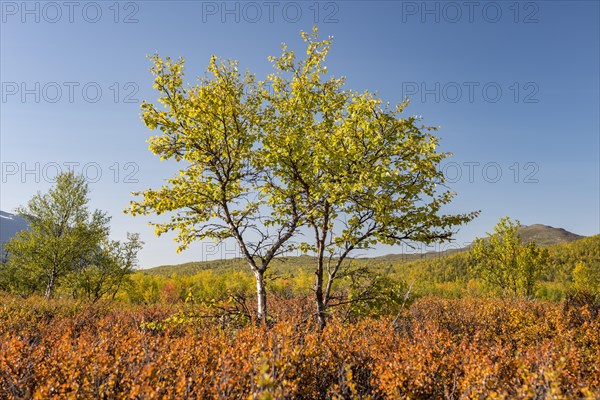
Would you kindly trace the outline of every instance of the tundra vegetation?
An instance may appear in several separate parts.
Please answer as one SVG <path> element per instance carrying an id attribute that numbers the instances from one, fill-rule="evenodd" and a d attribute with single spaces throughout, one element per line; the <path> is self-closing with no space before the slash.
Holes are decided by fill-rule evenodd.
<path id="1" fill-rule="evenodd" d="M 281 56 L 271 58 L 275 71 L 260 82 L 251 73 L 239 74 L 237 62 L 211 59 L 206 75 L 195 85 L 184 84 L 184 62 L 152 56 L 154 87 L 161 94 L 157 104 L 143 103 L 142 116 L 147 127 L 161 131 L 149 139 L 150 150 L 164 159 L 176 160 L 179 171 L 160 188 L 139 192 L 126 211 L 133 215 L 167 215 L 154 224 L 156 234 L 176 231 L 179 251 L 197 240 L 235 241 L 242 257 L 141 270 L 135 268 L 142 243 L 135 233 L 124 242 L 109 239 L 109 218 L 103 211 L 88 209 L 90 191 L 83 178 L 72 173 L 60 174 L 54 187 L 18 210 L 31 226 L 6 243 L 7 256 L 0 265 L 0 399 L 129 398 L 315 399 L 480 398 L 600 398 L 600 235 L 546 246 L 524 239 L 519 222 L 503 217 L 492 232 L 463 250 L 366 258 L 355 256 L 377 244 L 426 245 L 450 241 L 456 229 L 476 217 L 478 212 L 454 214 L 447 211 L 454 194 L 448 190 L 437 165 L 450 154 L 438 151 L 438 139 L 414 117 L 402 117 L 406 102 L 392 108 L 370 92 L 359 93 L 344 88 L 344 79 L 331 77 L 323 64 L 332 42 L 318 39 L 316 31 L 303 36 L 307 54 L 301 59 L 284 45 Z"/>

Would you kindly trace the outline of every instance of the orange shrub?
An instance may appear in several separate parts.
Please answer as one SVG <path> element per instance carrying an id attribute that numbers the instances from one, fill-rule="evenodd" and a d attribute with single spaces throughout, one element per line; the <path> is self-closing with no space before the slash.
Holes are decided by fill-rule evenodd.
<path id="1" fill-rule="evenodd" d="M 204 305 L 127 306 L 110 304 L 89 305 L 2 297 L 0 309 L 0 399 L 37 398 L 41 399 L 98 398 L 178 399 L 183 398 L 313 399 L 336 398 L 598 398 L 600 394 L 600 319 L 582 304 L 575 308 L 553 303 L 507 300 L 423 298 L 414 303 L 394 325 L 391 318 L 363 319 L 353 323 L 344 322 L 341 315 L 334 315 L 324 332 L 319 333 L 310 319 L 311 306 L 306 298 L 278 299 L 271 302 L 271 310 L 275 310 L 273 327 L 259 327 L 215 313 Z"/>

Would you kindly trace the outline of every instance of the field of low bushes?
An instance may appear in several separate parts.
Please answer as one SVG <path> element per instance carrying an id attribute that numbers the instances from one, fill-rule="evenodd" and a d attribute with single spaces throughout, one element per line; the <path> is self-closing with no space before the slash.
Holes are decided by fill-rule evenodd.
<path id="1" fill-rule="evenodd" d="M 273 299 L 270 304 L 272 319 L 268 326 L 256 326 L 251 319 L 251 302 L 240 299 L 221 304 L 126 305 L 118 303 L 80 303 L 64 300 L 27 299 L 5 296 L 0 298 L 0 398 L 106 399 L 123 398 L 152 399 L 212 398 L 227 399 L 292 399 L 505 398 L 600 398 L 600 319 L 597 302 L 584 296 L 573 296 L 560 303 L 524 300 L 426 297 L 416 301 L 399 315 L 356 318 L 341 309 L 334 312 L 324 332 L 318 332 L 311 317 L 313 307 L 308 298 Z"/>

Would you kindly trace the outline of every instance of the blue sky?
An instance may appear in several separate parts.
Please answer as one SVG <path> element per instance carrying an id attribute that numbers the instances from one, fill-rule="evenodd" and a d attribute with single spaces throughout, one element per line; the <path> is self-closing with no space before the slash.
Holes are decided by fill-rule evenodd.
<path id="1" fill-rule="evenodd" d="M 457 243 L 465 243 L 491 229 L 500 217 L 508 215 L 526 224 L 540 223 L 563 228 L 585 236 L 600 233 L 599 181 L 600 13 L 598 1 L 475 1 L 471 2 L 407 1 L 280 1 L 266 2 L 156 1 L 41 2 L 2 1 L 0 76 L 1 83 L 0 152 L 2 167 L 0 208 L 7 212 L 24 203 L 37 191 L 49 189 L 56 171 L 69 166 L 89 177 L 93 207 L 110 212 L 114 238 L 123 238 L 127 231 L 140 232 L 146 245 L 140 256 L 143 267 L 234 255 L 233 244 L 214 252 L 211 244 L 198 244 L 177 255 L 172 236 L 155 237 L 145 218 L 133 218 L 121 212 L 132 198 L 129 192 L 155 187 L 177 170 L 174 164 L 161 162 L 147 150 L 146 140 L 150 134 L 139 118 L 140 100 L 155 101 L 147 54 L 186 58 L 187 76 L 202 75 L 211 55 L 235 59 L 260 77 L 270 72 L 269 55 L 278 55 L 281 41 L 301 51 L 299 32 L 318 24 L 321 36 L 334 36 L 334 45 L 327 63 L 332 74 L 346 76 L 349 89 L 377 91 L 386 102 L 399 103 L 406 95 L 412 100 L 406 114 L 422 115 L 427 124 L 438 126 L 443 149 L 455 154 L 441 166 L 458 196 L 450 209 L 457 211 L 483 210 L 480 217 L 458 232 Z M 367 254 L 372 255 L 403 251 L 400 247 L 380 247 Z"/>

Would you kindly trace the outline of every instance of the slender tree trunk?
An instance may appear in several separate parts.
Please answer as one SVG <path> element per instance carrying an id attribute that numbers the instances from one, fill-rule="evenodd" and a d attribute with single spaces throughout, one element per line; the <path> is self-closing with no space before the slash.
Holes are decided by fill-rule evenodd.
<path id="1" fill-rule="evenodd" d="M 317 315 L 318 327 L 321 332 L 326 326 L 326 316 L 325 312 L 326 306 L 324 299 L 323 287 L 324 261 L 324 253 L 325 249 L 324 238 L 320 239 L 317 239 L 318 246 L 317 247 L 317 267 L 315 273 L 316 277 L 315 286 L 315 298 L 317 310 Z"/>
<path id="2" fill-rule="evenodd" d="M 317 317 L 318 327 L 321 332 L 326 327 L 326 304 L 323 291 L 323 284 L 325 249 L 329 226 L 329 203 L 325 202 L 324 207 L 324 217 L 321 228 L 314 224 L 313 225 L 315 233 L 315 238 L 317 245 L 317 267 L 315 272 L 316 276 L 315 287 L 315 298 L 317 309 Z"/>
<path id="3" fill-rule="evenodd" d="M 45 293 L 45 298 L 50 299 L 53 293 L 56 276 L 55 270 L 53 269 L 49 277 L 49 279 L 47 283 Z"/>
<path id="4" fill-rule="evenodd" d="M 321 332 L 325 328 L 326 324 L 326 305 L 324 301 L 323 296 L 322 286 L 317 289 L 316 298 L 317 314 L 318 328 Z M 322 274 L 321 279 L 322 281 Z"/>
<path id="5" fill-rule="evenodd" d="M 266 288 L 264 276 L 264 271 L 259 270 L 255 270 L 256 283 L 257 295 L 257 322 L 260 324 L 266 324 L 267 320 L 267 309 Z"/>

